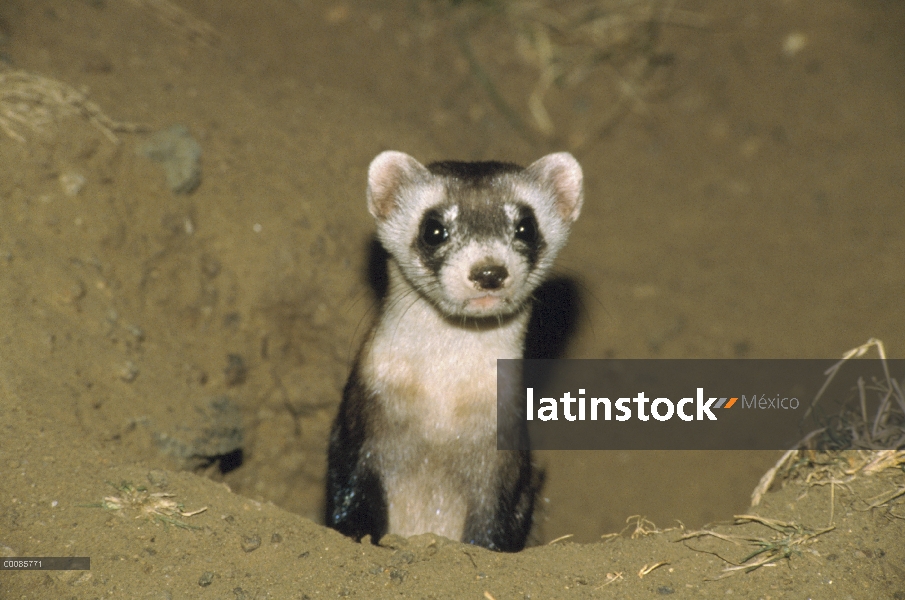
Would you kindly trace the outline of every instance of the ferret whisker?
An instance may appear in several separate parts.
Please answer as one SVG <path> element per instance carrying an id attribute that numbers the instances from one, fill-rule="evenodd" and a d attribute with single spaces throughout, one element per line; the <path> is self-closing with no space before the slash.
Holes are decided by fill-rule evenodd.
<path id="1" fill-rule="evenodd" d="M 347 360 L 351 363 L 354 359 L 355 354 L 357 354 L 356 348 L 360 347 L 361 343 L 360 333 L 362 329 L 362 325 L 368 320 L 373 320 L 373 316 L 377 311 L 382 302 L 381 299 L 372 297 L 369 305 L 358 319 L 348 348 Z M 357 303 L 358 299 L 365 297 L 366 291 L 361 289 L 356 295 L 355 303 Z"/>
<path id="2" fill-rule="evenodd" d="M 395 341 L 396 332 L 402 323 L 406 315 L 417 303 L 419 299 L 419 295 L 417 291 L 413 290 L 409 290 L 402 295 L 399 299 L 400 304 L 403 300 L 411 298 L 411 300 L 402 312 L 402 319 L 400 319 L 393 331 L 392 339 Z"/>

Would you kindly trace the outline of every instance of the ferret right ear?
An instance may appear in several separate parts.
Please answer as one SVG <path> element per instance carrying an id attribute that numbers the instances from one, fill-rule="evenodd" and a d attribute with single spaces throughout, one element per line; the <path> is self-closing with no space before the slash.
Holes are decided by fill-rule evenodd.
<path id="1" fill-rule="evenodd" d="M 367 203 L 369 211 L 376 220 L 385 220 L 397 208 L 397 194 L 401 186 L 418 179 L 429 174 L 426 168 L 410 155 L 396 151 L 384 151 L 373 159 L 369 167 L 368 176 Z"/>
<path id="2" fill-rule="evenodd" d="M 550 189 L 553 193 L 556 207 L 562 219 L 568 223 L 572 223 L 578 218 L 583 202 L 583 173 L 581 167 L 577 161 L 569 152 L 558 152 L 543 157 L 527 167 L 526 171 L 532 174 L 540 184 Z"/>

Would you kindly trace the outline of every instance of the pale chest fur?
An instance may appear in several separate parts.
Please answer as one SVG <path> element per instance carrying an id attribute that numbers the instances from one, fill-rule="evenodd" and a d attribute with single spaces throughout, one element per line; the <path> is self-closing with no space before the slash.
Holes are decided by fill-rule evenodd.
<path id="1" fill-rule="evenodd" d="M 416 428 L 436 442 L 452 437 L 495 435 L 496 419 L 496 360 L 506 358 L 521 358 L 528 310 L 490 327 L 480 328 L 471 323 L 460 325 L 441 316 L 435 308 L 422 299 L 413 301 L 410 295 L 398 303 L 398 309 L 388 311 L 377 326 L 363 361 L 363 375 L 378 398 L 386 418 L 393 422 Z"/>
<path id="2" fill-rule="evenodd" d="M 361 367 L 380 414 L 373 425 L 386 431 L 371 438 L 366 449 L 374 458 L 374 466 L 381 476 L 387 493 L 389 532 L 407 536 L 429 531 L 460 540 L 468 510 L 486 502 L 494 502 L 501 456 L 496 450 L 496 359 L 521 357 L 528 311 L 481 329 L 469 323 L 461 326 L 443 317 L 431 304 L 409 295 L 398 301 L 391 300 L 364 351 Z"/>

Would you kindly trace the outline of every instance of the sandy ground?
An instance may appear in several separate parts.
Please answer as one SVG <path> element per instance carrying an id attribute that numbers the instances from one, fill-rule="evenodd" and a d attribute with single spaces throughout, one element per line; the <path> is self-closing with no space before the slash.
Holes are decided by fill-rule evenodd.
<path id="1" fill-rule="evenodd" d="M 500 555 L 431 537 L 361 546 L 319 526 L 327 433 L 351 361 L 374 304 L 367 266 L 373 226 L 364 204 L 364 171 L 382 149 L 401 149 L 421 159 L 503 159 L 525 164 L 551 150 L 570 149 L 586 170 L 586 205 L 559 263 L 559 276 L 579 291 L 566 357 L 834 357 L 874 336 L 884 339 L 893 357 L 903 354 L 905 139 L 905 9 L 897 2 L 679 2 L 650 36 L 625 43 L 606 67 L 545 98 L 553 128 L 545 134 L 527 102 L 538 76 L 523 59 L 506 16 L 479 6 L 401 0 L 367 4 L 278 0 L 0 0 L 0 76 L 25 71 L 35 86 L 0 100 L 0 254 L 0 554 L 11 556 L 91 555 L 91 572 L 0 572 L 0 598 L 76 598 L 557 597 L 905 598 L 905 521 L 901 498 L 867 508 L 905 483 L 901 469 L 831 487 L 795 481 L 769 495 L 757 513 L 824 534 L 804 540 L 757 523 L 718 529 L 727 534 L 777 540 L 778 564 L 721 578 L 727 559 L 738 562 L 757 547 L 711 538 L 678 542 L 683 533 L 748 511 L 749 492 L 780 453 L 539 453 L 548 473 L 534 547 L 517 555 Z M 200 185 L 190 195 L 171 192 L 162 167 L 141 152 L 154 132 L 183 124 L 202 149 Z M 644 515 L 660 527 L 629 528 L 616 540 L 631 515 Z"/>

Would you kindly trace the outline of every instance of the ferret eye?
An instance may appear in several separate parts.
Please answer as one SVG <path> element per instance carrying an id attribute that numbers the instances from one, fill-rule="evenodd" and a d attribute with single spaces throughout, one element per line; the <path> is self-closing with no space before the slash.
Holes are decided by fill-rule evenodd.
<path id="1" fill-rule="evenodd" d="M 448 231 L 445 225 L 438 219 L 430 217 L 423 222 L 421 230 L 421 240 L 427 245 L 433 247 L 439 246 L 447 240 L 448 236 Z"/>
<path id="2" fill-rule="evenodd" d="M 516 239 L 529 244 L 534 243 L 537 239 L 537 223 L 533 216 L 529 216 L 521 219 L 517 224 L 515 230 L 515 237 Z"/>

